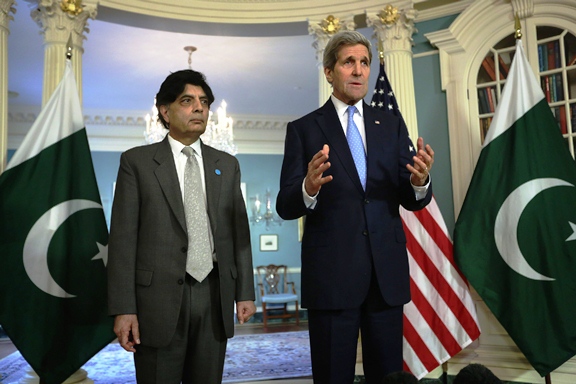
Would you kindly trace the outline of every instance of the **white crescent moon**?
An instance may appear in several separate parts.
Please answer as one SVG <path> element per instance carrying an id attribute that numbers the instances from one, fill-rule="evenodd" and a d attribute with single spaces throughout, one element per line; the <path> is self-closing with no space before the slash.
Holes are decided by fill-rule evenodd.
<path id="1" fill-rule="evenodd" d="M 71 215 L 81 210 L 96 208 L 103 208 L 100 204 L 89 200 L 75 199 L 63 202 L 53 207 L 42 215 L 36 222 L 31 229 L 26 238 L 23 250 L 23 260 L 24 266 L 29 278 L 38 288 L 46 293 L 56 297 L 67 298 L 75 297 L 76 296 L 68 293 L 55 282 L 49 271 L 47 258 L 49 245 L 55 232 L 67 219 Z"/>
<path id="2" fill-rule="evenodd" d="M 560 179 L 550 178 L 541 178 L 529 181 L 516 188 L 506 199 L 502 205 L 496 217 L 494 230 L 494 234 L 496 245 L 501 256 L 508 266 L 518 273 L 530 279 L 546 281 L 553 281 L 554 279 L 543 275 L 534 270 L 528 263 L 524 257 L 519 247 L 517 235 L 518 224 L 521 214 L 533 198 L 539 193 L 550 188 L 560 186 L 575 186 Z"/>

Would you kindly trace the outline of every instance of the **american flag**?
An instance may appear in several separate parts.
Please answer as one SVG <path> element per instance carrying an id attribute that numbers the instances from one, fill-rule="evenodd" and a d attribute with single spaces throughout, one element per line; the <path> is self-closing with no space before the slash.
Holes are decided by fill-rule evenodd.
<path id="1" fill-rule="evenodd" d="M 420 211 L 412 212 L 399 208 L 407 238 L 407 250 L 409 259 L 412 301 L 404 306 L 404 330 L 403 349 L 404 369 L 411 372 L 419 379 L 451 358 L 479 337 L 480 330 L 475 308 L 466 280 L 456 265 L 453 256 L 453 244 L 434 196 L 429 205 Z M 382 62 L 371 105 L 402 118 L 401 114 Z"/>

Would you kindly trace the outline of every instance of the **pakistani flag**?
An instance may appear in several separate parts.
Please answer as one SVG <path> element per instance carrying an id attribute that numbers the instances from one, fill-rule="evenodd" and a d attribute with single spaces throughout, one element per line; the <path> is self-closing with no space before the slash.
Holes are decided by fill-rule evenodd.
<path id="1" fill-rule="evenodd" d="M 576 164 L 567 149 L 567 143 L 562 137 L 555 119 L 524 54 L 522 44 L 519 39 L 516 44 L 516 53 L 498 106 L 479 158 L 460 214 L 455 227 L 454 251 L 459 266 L 490 309 L 538 373 L 545 376 L 576 354 Z"/>
<path id="2" fill-rule="evenodd" d="M 70 62 L 67 62 L 63 79 L 0 177 L 0 324 L 23 356 L 45 384 L 60 384 L 113 339 L 113 320 L 106 315 L 106 273 L 108 233 L 94 172 L 76 85 Z"/>

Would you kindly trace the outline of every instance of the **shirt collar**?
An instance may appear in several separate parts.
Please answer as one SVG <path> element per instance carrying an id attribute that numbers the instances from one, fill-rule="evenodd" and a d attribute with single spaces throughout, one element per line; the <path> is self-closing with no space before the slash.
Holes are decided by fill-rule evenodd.
<path id="1" fill-rule="evenodd" d="M 176 156 L 180 154 L 181 154 L 182 150 L 185 146 L 184 144 L 176 140 L 168 134 L 168 140 L 172 151 L 175 157 Z M 202 158 L 201 144 L 201 140 L 199 139 L 189 146 L 197 153 L 195 154 L 201 158 Z"/>
<path id="2" fill-rule="evenodd" d="M 332 94 L 331 99 L 339 116 L 343 116 L 346 114 L 347 108 L 350 106 L 337 98 Z M 355 105 L 361 117 L 363 117 L 363 101 L 361 98 Z"/>

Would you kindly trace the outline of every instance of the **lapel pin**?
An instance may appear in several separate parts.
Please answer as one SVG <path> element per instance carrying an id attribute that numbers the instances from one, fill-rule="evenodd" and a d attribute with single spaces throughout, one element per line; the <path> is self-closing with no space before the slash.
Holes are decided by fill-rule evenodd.
<path id="1" fill-rule="evenodd" d="M 221 175 L 221 171 L 219 169 L 215 169 L 215 174 L 217 175 Z"/>
<path id="2" fill-rule="evenodd" d="M 380 121 L 376 120 L 375 123 L 376 124 L 380 124 Z"/>

